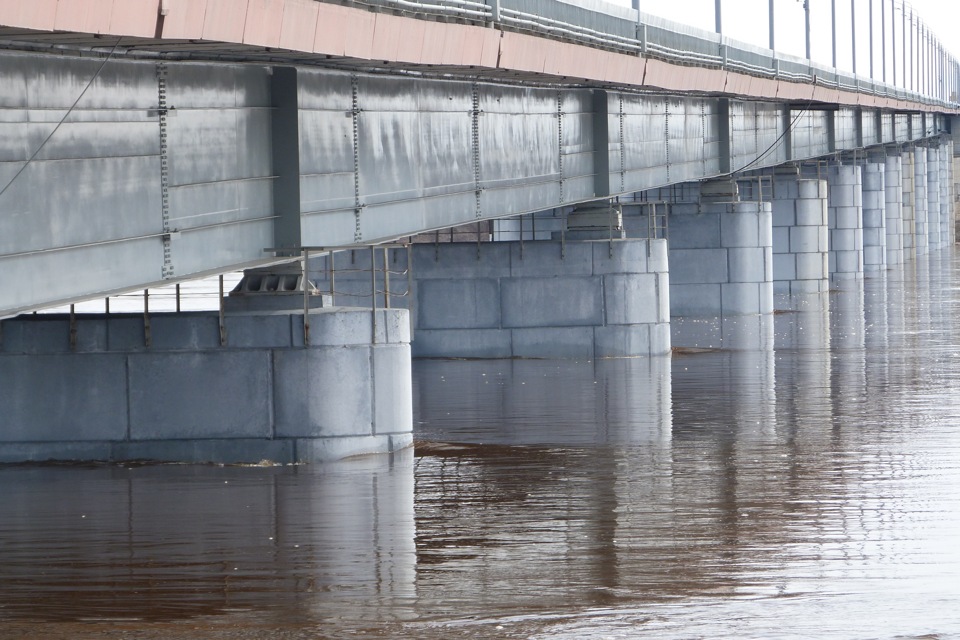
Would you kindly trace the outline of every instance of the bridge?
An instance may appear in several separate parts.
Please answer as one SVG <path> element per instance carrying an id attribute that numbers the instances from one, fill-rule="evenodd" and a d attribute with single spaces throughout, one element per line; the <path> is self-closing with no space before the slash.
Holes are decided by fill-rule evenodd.
<path id="1" fill-rule="evenodd" d="M 800 295 L 823 295 L 835 280 L 855 280 L 954 243 L 952 122 L 959 112 L 960 66 L 905 3 L 856 0 L 849 11 L 869 16 L 869 32 L 851 37 L 852 70 L 837 68 L 836 3 L 808 0 L 805 13 L 833 11 L 831 64 L 812 60 L 808 25 L 806 58 L 786 54 L 601 2 L 502 0 L 374 0 L 341 4 L 308 0 L 8 0 L 0 4 L 0 130 L 0 317 L 11 317 L 0 326 L 0 405 L 11 409 L 3 459 L 155 457 L 181 459 L 324 459 L 370 449 L 391 451 L 410 442 L 410 329 L 414 356 L 662 356 L 685 318 L 763 317 Z M 19 314 L 242 269 L 250 270 L 242 288 L 215 313 L 27 317 Z M 247 402 L 210 403 L 211 396 L 235 399 L 249 390 Z"/>

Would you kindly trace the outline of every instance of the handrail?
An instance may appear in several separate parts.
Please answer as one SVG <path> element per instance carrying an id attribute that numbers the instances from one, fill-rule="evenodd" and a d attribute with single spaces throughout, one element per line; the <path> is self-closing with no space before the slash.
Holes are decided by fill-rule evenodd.
<path id="1" fill-rule="evenodd" d="M 538 0 L 536 6 L 544 15 L 523 9 L 530 0 L 346 0 L 354 4 L 378 10 L 390 9 L 415 17 L 443 16 L 486 26 L 520 30 L 552 38 L 572 41 L 590 46 L 677 63 L 739 72 L 754 76 L 827 86 L 868 95 L 900 98 L 943 107 L 960 108 L 960 64 L 946 53 L 940 42 L 933 38 L 931 45 L 934 51 L 943 52 L 934 63 L 940 74 L 936 93 L 921 93 L 905 86 L 888 84 L 871 77 L 864 77 L 814 63 L 808 60 L 757 47 L 621 7 L 594 0 L 580 4 L 570 0 Z M 909 8 L 909 3 L 896 0 L 898 10 Z M 930 74 L 928 68 L 919 73 Z M 916 19 L 911 26 L 922 23 Z"/>

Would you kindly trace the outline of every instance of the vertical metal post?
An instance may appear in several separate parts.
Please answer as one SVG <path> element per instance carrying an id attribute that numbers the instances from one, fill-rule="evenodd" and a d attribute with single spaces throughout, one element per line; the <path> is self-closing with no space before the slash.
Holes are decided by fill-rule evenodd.
<path id="1" fill-rule="evenodd" d="M 920 62 L 918 84 L 921 94 L 926 95 L 929 91 L 929 48 L 928 33 L 925 24 L 920 21 L 918 15 L 918 30 L 920 34 L 919 38 L 920 54 L 919 58 Z"/>
<path id="2" fill-rule="evenodd" d="M 178 282 L 175 286 L 175 308 L 177 313 L 181 312 L 181 286 Z M 221 280 L 222 282 L 222 275 Z"/>
<path id="3" fill-rule="evenodd" d="M 716 33 L 722 35 L 722 0 L 715 0 L 715 27 Z"/>
<path id="4" fill-rule="evenodd" d="M 562 209 L 561 234 L 560 252 L 561 260 L 565 260 L 565 256 L 566 240 L 565 235 L 567 227 L 567 214 L 565 210 L 566 209 Z"/>
<path id="5" fill-rule="evenodd" d="M 330 301 L 331 307 L 335 305 L 334 299 L 335 295 L 335 274 L 334 251 L 329 251 L 327 260 L 328 270 L 328 275 L 330 295 Z"/>
<path id="6" fill-rule="evenodd" d="M 851 38 L 852 46 L 851 44 L 853 64 L 853 72 L 855 76 L 858 72 L 857 59 L 856 23 L 856 15 L 855 6 L 856 0 L 851 0 Z"/>
<path id="7" fill-rule="evenodd" d="M 869 73 L 871 80 L 875 80 L 874 63 L 874 0 L 869 0 L 868 5 L 869 39 L 868 37 L 869 49 Z"/>
<path id="8" fill-rule="evenodd" d="M 837 49 L 836 26 L 837 21 L 836 18 L 836 0 L 831 0 L 831 22 L 832 44 L 832 65 L 835 70 L 837 66 Z"/>
<path id="9" fill-rule="evenodd" d="M 808 61 L 812 61 L 811 48 L 811 25 L 809 0 L 804 0 L 803 6 L 805 13 L 805 43 L 806 57 Z"/>
<path id="10" fill-rule="evenodd" d="M 886 41 L 886 0 L 881 0 L 881 39 L 882 67 L 882 80 L 885 84 L 887 81 L 887 69 L 886 58 L 887 54 Z M 872 4 L 873 0 L 871 0 L 871 8 Z"/>
<path id="11" fill-rule="evenodd" d="M 218 300 L 219 302 L 218 310 L 219 308 L 219 328 L 220 346 L 222 347 L 226 345 L 226 336 L 224 316 L 224 278 L 223 274 L 219 274 L 219 296 Z"/>
<path id="12" fill-rule="evenodd" d="M 891 15 L 892 61 L 892 77 L 893 85 L 897 87 L 897 47 L 896 30 L 895 7 L 894 0 L 890 0 Z M 903 40 L 903 36 L 901 32 L 901 40 Z M 903 45 L 901 42 L 901 49 L 903 49 Z"/>
<path id="13" fill-rule="evenodd" d="M 77 327 L 76 320 L 75 305 L 71 304 L 69 308 L 69 347 L 71 351 L 75 351 L 77 344 Z"/>
<path id="14" fill-rule="evenodd" d="M 413 341 L 414 323 L 413 317 L 415 304 L 413 290 L 413 262 L 412 243 L 406 244 L 407 262 L 407 285 L 408 307 L 408 320 L 409 324 L 410 340 Z"/>
<path id="15" fill-rule="evenodd" d="M 110 298 L 106 296 L 105 301 L 105 313 L 106 315 L 110 315 Z"/>
<path id="16" fill-rule="evenodd" d="M 372 336 L 371 340 L 373 345 L 377 343 L 377 307 L 376 303 L 377 299 L 376 284 L 376 251 L 375 246 L 371 245 L 370 250 L 371 248 L 371 286 L 372 314 Z"/>
<path id="17" fill-rule="evenodd" d="M 909 88 L 912 92 L 914 89 L 914 25 L 913 12 L 911 7 L 910 14 L 910 34 L 909 57 L 910 66 L 909 77 L 909 86 L 904 88 Z M 906 74 L 905 72 L 904 82 L 906 83 Z M 906 9 L 904 6 L 904 11 L 906 14 Z M 904 63 L 906 66 L 906 57 Z"/>
<path id="18" fill-rule="evenodd" d="M 519 234 L 519 247 L 520 259 L 523 260 L 524 254 L 524 240 L 523 223 L 524 217 L 522 214 L 519 218 L 520 231 Z"/>
<path id="19" fill-rule="evenodd" d="M 775 4 L 774 0 L 769 0 L 768 5 L 769 27 L 769 50 L 775 50 L 775 15 L 774 8 Z"/>
<path id="20" fill-rule="evenodd" d="M 304 347 L 310 346 L 310 330 L 309 309 L 308 286 L 308 271 L 309 249 L 303 248 L 302 260 L 301 283 L 303 293 L 303 327 Z"/>
<path id="21" fill-rule="evenodd" d="M 608 258 L 613 259 L 613 203 L 612 199 L 608 201 L 608 223 L 609 235 Z"/>
<path id="22" fill-rule="evenodd" d="M 391 308 L 390 291 L 390 281 L 389 252 L 389 248 L 384 247 L 383 251 L 384 265 L 384 307 L 387 309 Z M 478 246 L 479 248 L 479 241 Z"/>
<path id="23" fill-rule="evenodd" d="M 149 290 L 145 288 L 144 293 L 144 343 L 147 348 L 151 347 L 152 343 L 151 328 L 149 310 Z"/>

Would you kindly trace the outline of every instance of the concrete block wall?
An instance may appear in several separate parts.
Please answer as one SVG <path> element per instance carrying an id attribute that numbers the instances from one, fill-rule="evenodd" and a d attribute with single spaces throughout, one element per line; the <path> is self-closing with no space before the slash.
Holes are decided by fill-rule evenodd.
<path id="1" fill-rule="evenodd" d="M 927 222 L 928 234 L 928 246 L 931 251 L 941 248 L 941 229 L 940 196 L 941 191 L 940 180 L 940 156 L 939 147 L 932 147 L 927 149 L 927 204 L 928 218 Z"/>
<path id="2" fill-rule="evenodd" d="M 885 210 L 886 252 L 886 261 L 888 266 L 902 265 L 904 261 L 903 220 L 903 198 L 902 161 L 899 155 L 891 155 L 885 158 Z"/>
<path id="3" fill-rule="evenodd" d="M 732 202 L 728 203 L 676 203 L 672 205 L 669 221 L 670 300 L 672 316 L 701 317 L 732 316 L 768 313 L 773 312 L 773 254 L 772 205 L 768 202 Z"/>
<path id="4" fill-rule="evenodd" d="M 927 150 L 921 147 L 913 150 L 914 164 L 914 233 L 915 251 L 917 255 L 926 254 L 929 249 L 929 238 L 928 217 Z"/>
<path id="5" fill-rule="evenodd" d="M 864 272 L 872 272 L 881 271 L 886 268 L 886 196 L 885 163 L 869 162 L 862 166 L 862 192 L 863 254 Z"/>
<path id="6" fill-rule="evenodd" d="M 849 279 L 863 278 L 862 168 L 854 165 L 831 165 L 826 172 L 828 184 L 829 267 L 830 277 L 838 280 Z"/>
<path id="7" fill-rule="evenodd" d="M 901 174 L 903 199 L 902 209 L 904 260 L 910 260 L 916 256 L 916 217 L 915 202 L 916 198 L 915 189 L 915 157 L 913 152 L 908 150 L 901 153 L 902 170 Z"/>
<path id="8" fill-rule="evenodd" d="M 826 292 L 829 288 L 828 255 L 828 216 L 827 183 L 823 180 L 800 178 L 796 176 L 779 176 L 774 179 L 772 187 L 772 203 L 773 293 L 792 294 L 815 293 Z"/>
<path id="9" fill-rule="evenodd" d="M 414 326 L 412 349 L 414 357 L 507 358 L 511 357 L 592 358 L 661 355 L 670 353 L 670 284 L 665 240 L 624 239 L 612 241 L 540 242 L 452 243 L 414 246 Z"/>
<path id="10" fill-rule="evenodd" d="M 142 315 L 76 316 L 74 349 L 70 345 L 70 318 L 61 316 L 25 316 L 4 321 L 0 357 L 0 462 L 48 460 L 117 460 L 144 459 L 185 462 L 255 463 L 265 459 L 281 463 L 323 461 L 359 454 L 395 451 L 412 444 L 412 400 L 408 317 L 404 310 L 379 310 L 374 341 L 370 310 L 327 309 L 311 313 L 310 347 L 303 348 L 303 315 L 280 313 L 230 315 L 225 318 L 227 343 L 221 347 L 217 313 L 158 314 L 151 317 L 150 346 L 146 342 Z"/>

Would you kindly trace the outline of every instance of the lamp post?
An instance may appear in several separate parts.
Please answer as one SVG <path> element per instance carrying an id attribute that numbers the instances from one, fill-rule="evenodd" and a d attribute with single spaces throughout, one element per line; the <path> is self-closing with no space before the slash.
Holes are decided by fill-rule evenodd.
<path id="1" fill-rule="evenodd" d="M 769 0 L 769 7 L 768 11 L 769 21 L 769 50 L 775 50 L 775 30 L 774 7 L 774 0 Z"/>
<path id="2" fill-rule="evenodd" d="M 832 65 L 836 70 L 837 64 L 837 37 L 836 28 L 837 24 L 836 15 L 836 0 L 831 0 L 831 21 L 832 43 Z"/>

